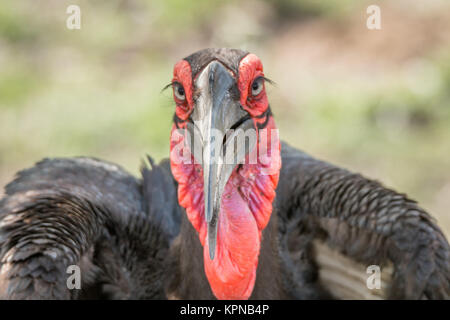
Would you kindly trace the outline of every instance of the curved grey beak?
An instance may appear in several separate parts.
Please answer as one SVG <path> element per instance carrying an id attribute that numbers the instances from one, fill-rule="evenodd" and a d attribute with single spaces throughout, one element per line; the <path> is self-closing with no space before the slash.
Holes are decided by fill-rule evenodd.
<path id="1" fill-rule="evenodd" d="M 253 122 L 248 114 L 241 106 L 239 100 L 239 93 L 235 79 L 221 63 L 213 61 L 205 68 L 195 81 L 195 89 L 199 92 L 188 128 L 194 144 L 191 148 L 197 161 L 201 163 L 203 168 L 205 217 L 207 224 L 207 232 L 210 260 L 214 259 L 221 201 L 225 186 L 235 167 L 244 160 L 246 154 L 252 151 L 256 143 L 256 134 L 252 135 L 251 128 L 254 133 Z"/>

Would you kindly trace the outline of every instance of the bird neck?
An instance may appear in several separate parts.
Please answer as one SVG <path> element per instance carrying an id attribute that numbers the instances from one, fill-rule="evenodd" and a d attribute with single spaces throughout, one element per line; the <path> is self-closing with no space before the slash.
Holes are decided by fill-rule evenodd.
<path id="1" fill-rule="evenodd" d="M 171 246 L 168 265 L 170 269 L 166 274 L 169 275 L 166 284 L 166 294 L 169 299 L 212 299 L 216 297 L 213 292 L 204 270 L 204 264 L 202 259 L 204 248 L 200 243 L 198 233 L 193 227 L 186 215 L 182 216 L 180 233 Z M 284 286 L 284 266 L 281 258 L 279 254 L 277 215 L 273 214 L 270 218 L 269 222 L 266 228 L 262 231 L 260 251 L 258 259 L 258 265 L 254 287 L 249 299 L 288 299 L 292 298 L 286 290 Z"/>
<path id="2" fill-rule="evenodd" d="M 253 165 L 247 162 L 235 169 L 228 181 L 222 195 L 221 208 L 219 213 L 215 259 L 210 259 L 207 238 L 207 227 L 204 215 L 203 186 L 203 174 L 200 165 L 192 163 L 183 163 L 172 158 L 171 165 L 173 174 L 178 183 L 178 198 L 180 205 L 186 209 L 187 218 L 197 232 L 203 251 L 204 270 L 213 293 L 218 299 L 248 299 L 254 288 L 261 245 L 262 232 L 269 222 L 272 211 L 272 206 L 281 166 L 280 145 L 277 132 L 273 134 L 271 129 L 276 129 L 273 119 L 269 119 L 266 129 L 258 132 L 258 144 L 254 151 L 258 155 L 252 159 L 258 159 Z"/>

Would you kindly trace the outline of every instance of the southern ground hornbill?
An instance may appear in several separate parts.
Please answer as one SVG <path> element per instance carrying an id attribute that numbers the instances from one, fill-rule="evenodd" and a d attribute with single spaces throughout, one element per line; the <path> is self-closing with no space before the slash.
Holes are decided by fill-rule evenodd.
<path id="1" fill-rule="evenodd" d="M 234 49 L 206 49 L 193 54 L 175 64 L 172 84 L 176 106 L 170 145 L 170 158 L 157 165 L 151 160 L 141 169 L 142 177 L 138 180 L 116 165 L 90 158 L 46 159 L 19 173 L 5 189 L 5 195 L 0 204 L 0 294 L 2 298 L 19 299 L 87 298 L 232 299 L 409 298 L 441 299 L 450 297 L 450 252 L 447 240 L 430 215 L 404 195 L 385 188 L 381 184 L 314 158 L 279 141 L 266 93 L 262 63 L 254 54 Z M 67 288 L 67 267 L 77 265 L 81 271 L 81 290 Z M 374 265 L 381 268 L 381 287 L 369 289 L 367 268 Z"/>

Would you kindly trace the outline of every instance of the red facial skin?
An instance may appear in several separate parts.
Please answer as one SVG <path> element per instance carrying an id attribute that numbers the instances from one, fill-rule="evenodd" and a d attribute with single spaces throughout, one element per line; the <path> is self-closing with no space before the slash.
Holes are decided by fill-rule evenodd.
<path id="1" fill-rule="evenodd" d="M 207 238 L 207 225 L 204 217 L 203 174 L 201 165 L 194 163 L 193 157 L 186 148 L 183 160 L 176 148 L 183 142 L 184 136 L 176 131 L 177 126 L 173 125 L 171 143 L 171 167 L 173 175 L 178 182 L 178 198 L 180 205 L 186 209 L 187 217 L 198 233 L 200 241 L 204 249 L 204 266 L 206 275 L 215 296 L 219 299 L 248 299 L 253 291 L 256 275 L 262 232 L 269 222 L 281 165 L 280 144 L 277 136 L 271 136 L 271 129 L 276 129 L 273 118 L 269 115 L 266 127 L 267 131 L 258 129 L 258 145 L 252 152 L 259 156 L 253 157 L 258 161 L 250 165 L 248 160 L 240 169 L 235 169 L 229 179 L 222 196 L 217 235 L 215 260 L 210 259 Z M 268 103 L 265 88 L 255 98 L 251 94 L 251 86 L 254 80 L 263 75 L 262 63 L 255 55 L 249 54 L 240 61 L 238 85 L 241 95 L 241 104 L 249 113 L 256 124 L 266 122 L 265 116 L 261 119 L 255 118 L 267 111 Z M 181 119 L 187 119 L 193 108 L 191 69 L 188 63 L 183 60 L 175 64 L 173 80 L 183 84 L 187 98 L 184 102 L 175 100 L 177 105 L 176 115 Z M 183 123 L 179 127 L 184 128 Z M 247 155 L 247 159 L 253 155 Z"/>
<path id="2" fill-rule="evenodd" d="M 181 60 L 175 65 L 174 70 L 172 83 L 177 82 L 183 85 L 183 87 L 185 90 L 186 99 L 184 101 L 180 101 L 174 94 L 174 99 L 176 104 L 176 108 L 175 112 L 178 117 L 183 120 L 187 119 L 192 111 L 193 107 L 193 89 L 191 68 L 188 62 L 184 60 Z"/>

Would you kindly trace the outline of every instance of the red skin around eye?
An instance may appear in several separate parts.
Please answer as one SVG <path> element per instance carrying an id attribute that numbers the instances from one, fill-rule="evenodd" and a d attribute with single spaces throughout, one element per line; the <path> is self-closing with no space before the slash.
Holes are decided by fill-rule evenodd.
<path id="1" fill-rule="evenodd" d="M 186 120 L 189 116 L 193 108 L 192 85 L 192 76 L 190 64 L 186 60 L 181 60 L 174 66 L 173 78 L 172 82 L 177 82 L 183 85 L 186 97 L 185 101 L 181 101 L 174 96 L 175 101 L 177 106 L 175 112 L 178 117 L 183 120 Z"/>
<path id="2" fill-rule="evenodd" d="M 241 60 L 239 67 L 239 75 L 238 86 L 240 91 L 241 97 L 241 104 L 252 117 L 258 116 L 265 112 L 268 107 L 268 100 L 266 94 L 264 87 L 262 91 L 258 96 L 254 97 L 251 94 L 251 86 L 254 80 L 260 76 L 264 76 L 262 64 L 260 60 L 255 54 L 249 54 Z"/>

